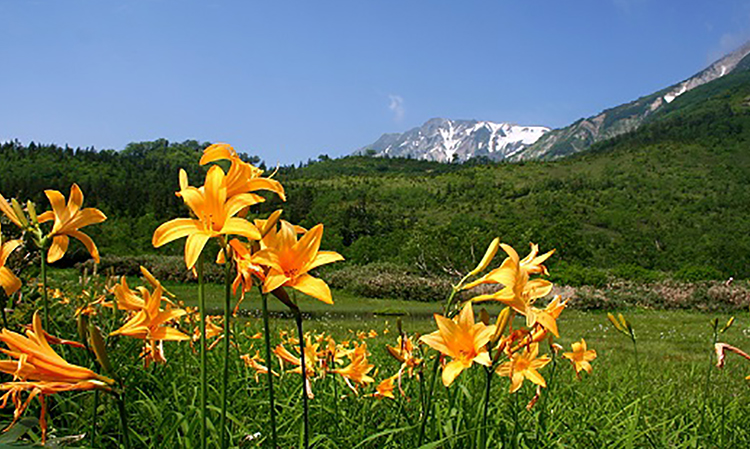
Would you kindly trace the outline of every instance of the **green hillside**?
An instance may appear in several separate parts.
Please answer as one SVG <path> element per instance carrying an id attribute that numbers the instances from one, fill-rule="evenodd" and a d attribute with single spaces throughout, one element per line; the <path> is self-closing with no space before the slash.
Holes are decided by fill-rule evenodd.
<path id="1" fill-rule="evenodd" d="M 557 248 L 556 260 L 574 266 L 631 270 L 635 267 L 667 271 L 706 265 L 715 268 L 717 276 L 750 277 L 750 95 L 750 74 L 737 72 L 682 95 L 662 111 L 657 119 L 636 131 L 596 145 L 589 151 L 563 161 L 510 164 L 481 163 L 452 165 L 413 160 L 354 157 L 320 160 L 302 167 L 282 167 L 277 176 L 287 188 L 287 204 L 272 200 L 255 211 L 263 214 L 283 206 L 286 218 L 307 226 L 320 222 L 326 224 L 325 247 L 344 253 L 350 263 L 391 262 L 431 274 L 465 270 L 479 258 L 494 235 L 521 249 L 531 242 L 541 243 L 542 249 Z M 6 197 L 33 198 L 42 203 L 44 188 L 57 188 L 67 193 L 71 182 L 78 182 L 86 195 L 86 205 L 100 207 L 111 219 L 91 232 L 105 254 L 133 254 L 151 252 L 150 237 L 157 224 L 187 212 L 174 195 L 179 167 L 187 168 L 194 185 L 204 170 L 196 165 L 202 146 L 198 142 L 171 143 L 160 141 L 129 145 L 123 152 L 93 152 L 46 146 L 7 144 L 0 147 L 0 190 Z M 157 253 L 179 253 L 183 243 L 177 243 Z"/>

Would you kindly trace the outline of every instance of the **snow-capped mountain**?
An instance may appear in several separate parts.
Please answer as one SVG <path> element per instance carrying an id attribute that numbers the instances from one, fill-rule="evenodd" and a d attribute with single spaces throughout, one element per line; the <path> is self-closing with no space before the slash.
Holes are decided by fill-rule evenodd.
<path id="1" fill-rule="evenodd" d="M 355 154 L 365 154 L 383 157 L 404 157 L 445 162 L 462 162 L 474 157 L 484 156 L 496 160 L 502 160 L 510 157 L 534 143 L 551 129 L 541 126 L 523 126 L 507 123 L 496 123 L 487 121 L 467 120 L 453 120 L 441 118 L 433 118 L 421 126 L 402 133 L 383 134 L 377 141 L 358 150 Z"/>
<path id="2" fill-rule="evenodd" d="M 552 130 L 534 144 L 525 148 L 509 157 L 512 160 L 535 159 L 554 159 L 570 155 L 587 149 L 593 144 L 636 129 L 643 124 L 656 117 L 661 110 L 684 93 L 731 73 L 750 69 L 750 43 L 746 43 L 742 47 L 723 57 L 695 75 L 681 82 L 631 102 L 608 109 L 595 116 L 581 119 L 566 127 Z"/>

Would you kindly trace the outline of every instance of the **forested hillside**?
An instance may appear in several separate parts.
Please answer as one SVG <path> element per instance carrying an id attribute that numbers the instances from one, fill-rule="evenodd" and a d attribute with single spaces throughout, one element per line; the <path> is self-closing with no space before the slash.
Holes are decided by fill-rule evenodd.
<path id="1" fill-rule="evenodd" d="M 591 151 L 562 161 L 495 164 L 479 161 L 456 165 L 411 160 L 361 157 L 325 158 L 302 167 L 282 167 L 276 176 L 287 187 L 287 204 L 273 200 L 256 211 L 264 214 L 279 206 L 285 209 L 285 218 L 303 225 L 326 224 L 325 247 L 341 252 L 351 263 L 392 262 L 430 273 L 464 270 L 478 259 L 494 235 L 519 248 L 536 241 L 545 249 L 557 248 L 556 260 L 568 265 L 626 270 L 641 268 L 670 271 L 707 265 L 719 276 L 749 277 L 750 269 L 750 75 L 743 73 L 726 77 L 686 93 L 669 105 L 658 119 L 635 132 L 595 145 Z M 123 152 L 78 150 L 48 146 L 5 144 L 0 149 L 0 190 L 6 197 L 31 198 L 44 205 L 43 188 L 57 188 L 67 195 L 71 182 L 78 182 L 86 196 L 85 204 L 101 208 L 111 219 L 90 231 L 105 255 L 155 252 L 150 246 L 152 231 L 164 220 L 188 213 L 174 193 L 178 186 L 177 169 L 186 167 L 195 186 L 204 170 L 196 164 L 203 145 L 192 141 L 177 144 L 158 141 L 129 145 Z M 167 252 L 179 253 L 183 244 L 175 244 Z"/>

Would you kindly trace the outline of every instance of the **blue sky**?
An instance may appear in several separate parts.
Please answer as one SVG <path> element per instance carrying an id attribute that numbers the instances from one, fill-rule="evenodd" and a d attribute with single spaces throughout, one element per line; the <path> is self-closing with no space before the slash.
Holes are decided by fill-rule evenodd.
<path id="1" fill-rule="evenodd" d="M 71 1 L 0 0 L 0 138 L 88 147 L 121 149 L 129 142 L 165 138 L 172 140 L 227 141 L 240 151 L 258 155 L 271 165 L 297 162 L 323 154 L 342 156 L 377 139 L 384 132 L 402 132 L 435 117 L 489 120 L 558 127 L 680 81 L 750 39 L 750 1 L 643 0 L 517 1 L 270 1 Z"/>

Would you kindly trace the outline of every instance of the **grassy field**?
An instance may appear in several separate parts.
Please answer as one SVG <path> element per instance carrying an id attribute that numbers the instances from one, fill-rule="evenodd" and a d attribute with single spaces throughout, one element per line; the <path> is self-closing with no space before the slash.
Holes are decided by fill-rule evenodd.
<path id="1" fill-rule="evenodd" d="M 750 391 L 744 377 L 750 373 L 750 364 L 730 354 L 725 370 L 715 369 L 710 321 L 716 317 L 724 324 L 730 315 L 712 315 L 687 311 L 627 310 L 627 315 L 636 330 L 639 358 L 637 363 L 632 342 L 614 329 L 603 312 L 565 311 L 559 319 L 561 337 L 558 341 L 568 351 L 572 342 L 584 338 L 597 353 L 593 374 L 576 379 L 571 363 L 558 357 L 541 371 L 549 386 L 532 409 L 525 408 L 536 392 L 528 380 L 517 394 L 508 394 L 509 380 L 493 375 L 488 425 L 489 447 L 535 448 L 540 447 L 652 447 L 656 448 L 743 447 L 750 446 Z M 449 389 L 436 382 L 434 416 L 429 420 L 423 446 L 418 444 L 421 391 L 430 379 L 429 359 L 424 370 L 425 383 L 405 376 L 402 383 L 406 396 L 393 400 L 368 397 L 374 390 L 373 384 L 355 395 L 338 376 L 330 374 L 311 383 L 315 396 L 311 403 L 312 448 L 464 448 L 476 446 L 486 372 L 477 365 L 463 372 Z M 165 342 L 166 364 L 154 364 L 144 370 L 138 358 L 139 340 L 109 338 L 110 358 L 124 384 L 134 447 L 197 448 L 198 357 L 187 343 Z M 402 329 L 411 336 L 435 331 L 433 315 L 441 304 L 362 298 L 334 290 L 335 305 L 330 306 L 300 295 L 298 303 L 307 316 L 305 331 L 331 334 L 337 341 L 358 339 L 357 332 L 375 330 L 378 336 L 365 339 L 376 383 L 397 372 L 398 363 L 388 355 L 384 345 L 395 344 L 397 334 L 396 317 L 375 314 L 384 310 L 403 312 Z M 268 447 L 268 405 L 265 376 L 256 381 L 253 370 L 246 368 L 238 356 L 262 351 L 262 341 L 248 338 L 263 328 L 256 316 L 260 302 L 256 295 L 247 295 L 241 318 L 235 321 L 236 348 L 231 348 L 230 422 L 232 447 Z M 122 447 L 115 409 L 103 394 L 95 401 L 91 392 L 56 396 L 50 408 L 52 438 L 86 434 L 76 447 Z M 276 385 L 280 448 L 296 447 L 299 443 L 301 417 L 299 376 L 281 371 L 274 360 L 273 369 L 283 372 Z M 217 438 L 221 345 L 209 353 L 209 430 L 214 442 Z M 56 333 L 69 337 L 76 335 L 71 306 L 55 303 L 52 308 Z M 750 320 L 744 312 L 720 340 L 746 349 Z M 294 331 L 294 321 L 279 313 L 271 321 L 274 345 L 280 342 L 279 331 Z M 53 272 L 52 281 L 69 292 L 79 289 L 73 272 Z M 166 285 L 190 306 L 195 304 L 196 285 Z M 207 301 L 211 309 L 219 310 L 223 285 L 207 285 Z M 94 319 L 108 332 L 116 323 L 110 311 L 102 310 Z M 66 348 L 66 359 L 94 368 L 86 355 Z M 92 416 L 96 416 L 96 445 L 90 442 Z M 10 410 L 4 410 L 0 422 L 11 422 Z M 271 299 L 271 310 L 282 312 L 284 307 Z M 488 310 L 493 320 L 500 307 L 489 305 Z M 24 310 L 18 310 L 13 318 L 20 320 Z M 435 351 L 426 351 L 427 359 L 435 357 Z M 34 428 L 29 434 L 38 439 Z"/>

